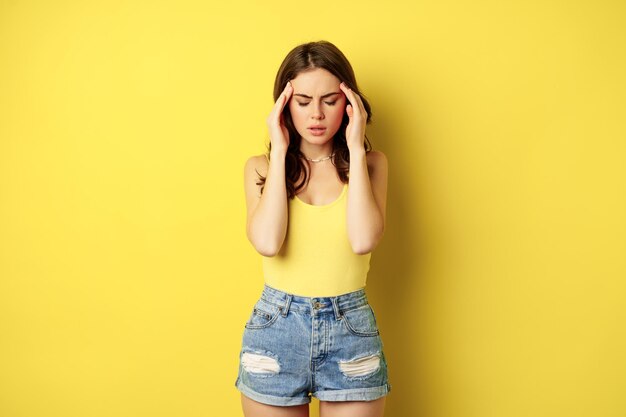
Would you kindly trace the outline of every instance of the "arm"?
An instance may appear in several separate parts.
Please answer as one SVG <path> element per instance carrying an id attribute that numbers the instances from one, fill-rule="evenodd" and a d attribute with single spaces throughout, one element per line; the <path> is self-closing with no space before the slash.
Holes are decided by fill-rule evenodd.
<path id="1" fill-rule="evenodd" d="M 264 155 L 257 156 L 249 158 L 245 165 L 244 174 L 247 209 L 247 221 L 246 232 L 249 240 L 257 251 L 264 256 L 273 256 L 277 254 L 282 246 L 286 234 L 288 219 L 288 211 L 285 181 L 285 152 L 272 151 L 269 164 Z M 256 184 L 258 177 L 255 169 L 266 177 L 263 193 L 260 195 L 260 187 Z"/>
<path id="2" fill-rule="evenodd" d="M 385 225 L 388 166 L 386 155 L 378 151 L 372 151 L 366 154 L 364 149 L 350 150 L 350 161 L 347 209 L 347 226 L 349 240 L 354 252 L 358 254 L 365 254 L 374 250 L 383 236 Z"/>
<path id="3" fill-rule="evenodd" d="M 269 161 L 262 155 L 250 158 L 245 165 L 244 174 L 247 209 L 247 223 L 246 230 L 248 239 L 261 255 L 270 257 L 276 255 L 280 250 L 285 239 L 288 221 L 288 211 L 285 178 L 285 159 L 289 143 L 289 134 L 283 120 L 282 113 L 293 92 L 291 84 L 287 82 L 282 92 L 277 99 L 266 121 L 270 133 L 271 148 Z M 256 183 L 258 179 L 257 168 L 266 179 L 263 194 L 260 193 L 260 188 Z"/>
<path id="4" fill-rule="evenodd" d="M 378 151 L 365 152 L 364 141 L 368 114 L 359 95 L 342 82 L 340 88 L 350 103 L 346 107 L 346 112 L 349 118 L 349 122 L 346 128 L 346 139 L 350 155 L 349 180 L 347 210 L 347 230 L 350 243 L 354 252 L 358 254 L 365 254 L 371 252 L 376 247 L 384 232 L 385 222 L 387 184 L 387 160 L 385 155 Z"/>

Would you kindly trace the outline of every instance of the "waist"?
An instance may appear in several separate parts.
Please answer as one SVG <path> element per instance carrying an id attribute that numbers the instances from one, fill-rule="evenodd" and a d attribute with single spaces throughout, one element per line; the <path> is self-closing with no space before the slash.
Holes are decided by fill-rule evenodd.
<path id="1" fill-rule="evenodd" d="M 311 313 L 315 310 L 316 314 L 325 313 L 339 312 L 353 309 L 368 304 L 367 296 L 364 287 L 348 293 L 340 294 L 335 296 L 315 297 L 309 297 L 293 294 L 264 284 L 261 298 L 267 302 L 283 308 L 287 311 L 291 310 L 303 313 Z"/>
<path id="2" fill-rule="evenodd" d="M 370 264 L 369 263 L 370 253 L 348 262 L 341 259 L 336 259 L 332 263 L 327 259 L 317 258 L 317 262 L 313 259 L 309 259 L 305 262 L 293 262 L 286 260 L 282 263 L 279 259 L 271 258 L 265 258 L 263 263 L 264 279 L 265 283 L 274 288 L 288 293 L 306 297 L 325 296 L 334 296 L 354 291 L 359 288 L 365 287 Z"/>

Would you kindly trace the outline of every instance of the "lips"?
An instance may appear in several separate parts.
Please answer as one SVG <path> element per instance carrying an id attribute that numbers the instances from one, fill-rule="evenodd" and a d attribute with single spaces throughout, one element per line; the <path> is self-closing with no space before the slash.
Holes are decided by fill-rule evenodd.
<path id="1" fill-rule="evenodd" d="M 311 133 L 312 135 L 319 136 L 324 135 L 326 130 L 326 127 L 322 127 L 310 126 L 312 127 L 308 127 L 308 129 Z"/>

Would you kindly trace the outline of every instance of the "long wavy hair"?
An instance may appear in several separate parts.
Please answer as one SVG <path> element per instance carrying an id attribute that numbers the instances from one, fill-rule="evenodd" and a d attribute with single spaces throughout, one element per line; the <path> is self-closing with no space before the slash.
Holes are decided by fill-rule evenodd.
<path id="1" fill-rule="evenodd" d="M 359 91 L 353 69 L 346 57 L 335 45 L 325 40 L 301 44 L 292 49 L 284 59 L 276 75 L 273 93 L 274 103 L 278 98 L 289 80 L 296 78 L 299 73 L 319 68 L 325 69 L 342 81 L 355 93 L 360 96 L 367 114 L 366 124 L 370 124 L 372 117 L 372 111 L 369 103 L 363 94 Z M 292 120 L 288 102 L 283 109 L 283 121 L 289 133 L 289 145 L 285 160 L 285 179 L 288 198 L 294 198 L 297 193 L 308 184 L 308 175 L 304 163 L 309 164 L 304 155 L 300 150 L 301 137 L 297 131 Z M 344 110 L 342 122 L 337 132 L 332 139 L 334 156 L 331 161 L 336 168 L 340 180 L 344 183 L 348 183 L 350 156 L 345 135 L 345 131 L 349 121 L 349 117 Z M 366 134 L 364 146 L 366 154 L 373 149 Z M 259 180 L 256 184 L 261 186 L 262 193 L 266 178 L 257 172 Z M 271 150 L 271 141 L 268 146 L 267 158 L 269 161 Z M 346 96 L 346 104 L 350 103 Z"/>

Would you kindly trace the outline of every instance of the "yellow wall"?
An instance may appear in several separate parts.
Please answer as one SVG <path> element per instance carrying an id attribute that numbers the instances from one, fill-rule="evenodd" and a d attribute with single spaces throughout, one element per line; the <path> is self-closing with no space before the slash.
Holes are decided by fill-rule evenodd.
<path id="1" fill-rule="evenodd" d="M 248 156 L 264 151 L 274 76 L 286 52 L 303 41 L 328 39 L 349 57 L 375 115 L 367 137 L 390 158 L 388 229 L 373 257 L 367 288 L 381 328 L 393 388 L 387 402 L 387 417 L 614 417 L 626 415 L 626 306 L 626 190 L 626 57 L 626 4 L 621 1 L 527 1 L 349 2 L 47 1 L 0 1 L 0 414 L 4 417 L 75 417 L 241 416 L 239 394 L 234 387 L 243 324 L 262 288 L 261 259 L 246 240 L 242 166 Z"/>

